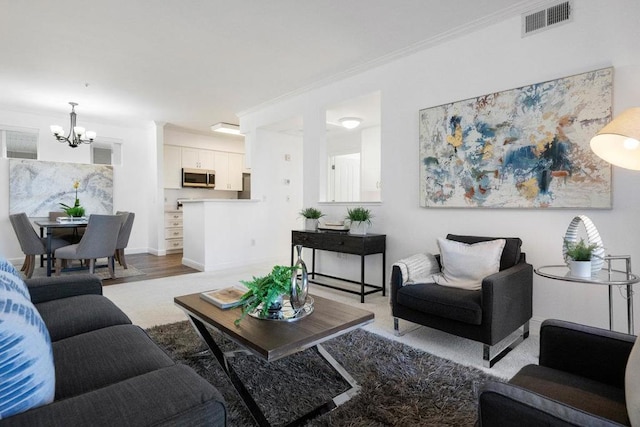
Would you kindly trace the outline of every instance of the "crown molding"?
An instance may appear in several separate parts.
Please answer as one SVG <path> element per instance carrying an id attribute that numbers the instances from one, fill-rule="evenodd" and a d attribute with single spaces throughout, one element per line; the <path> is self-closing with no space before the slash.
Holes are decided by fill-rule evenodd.
<path id="1" fill-rule="evenodd" d="M 432 37 L 355 66 L 348 69 L 295 90 L 286 93 L 250 108 L 236 113 L 239 118 L 283 101 L 313 90 L 317 89 L 389 63 L 408 56 L 434 47 L 468 34 L 490 26 L 531 10 L 543 4 L 549 3 L 548 0 L 533 2 L 526 0 L 520 0 L 512 5 L 499 11 L 470 22 L 466 24 L 456 27 Z"/>

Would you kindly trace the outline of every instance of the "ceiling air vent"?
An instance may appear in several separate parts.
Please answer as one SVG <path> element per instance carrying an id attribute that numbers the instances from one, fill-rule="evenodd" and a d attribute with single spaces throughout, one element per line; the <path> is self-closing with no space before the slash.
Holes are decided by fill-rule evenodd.
<path id="1" fill-rule="evenodd" d="M 529 12 L 522 15 L 522 37 L 530 35 L 556 26 L 562 24 L 570 22 L 572 17 L 572 1 L 570 0 L 569 1 L 557 2 L 552 5 L 539 10 Z"/>

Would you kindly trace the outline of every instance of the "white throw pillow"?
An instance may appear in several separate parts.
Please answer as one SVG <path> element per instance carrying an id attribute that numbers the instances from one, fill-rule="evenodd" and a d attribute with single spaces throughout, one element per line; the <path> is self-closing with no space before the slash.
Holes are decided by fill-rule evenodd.
<path id="1" fill-rule="evenodd" d="M 477 290 L 481 289 L 482 280 L 486 277 L 499 271 L 502 252 L 506 243 L 506 239 L 498 239 L 472 244 L 468 244 L 438 237 L 438 245 L 440 249 L 442 273 L 434 278 L 437 284 L 471 290 Z"/>
<path id="2" fill-rule="evenodd" d="M 625 373 L 625 398 L 628 415 L 632 426 L 640 426 L 640 339 L 636 339 L 633 347 L 627 362 Z"/>
<path id="3" fill-rule="evenodd" d="M 2 380 L 0 386 L 0 420 L 53 401 L 55 392 L 55 374 L 51 341 L 48 331 L 40 315 L 34 306 L 16 287 L 9 283 L 1 282 L 0 287 L 0 376 Z"/>

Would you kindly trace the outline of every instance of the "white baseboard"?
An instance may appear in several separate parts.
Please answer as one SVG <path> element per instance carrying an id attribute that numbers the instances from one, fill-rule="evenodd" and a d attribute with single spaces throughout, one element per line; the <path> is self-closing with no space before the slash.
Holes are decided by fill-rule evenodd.
<path id="1" fill-rule="evenodd" d="M 268 269 L 277 264 L 282 259 L 270 257 L 248 260 L 241 260 L 234 262 L 221 263 L 206 267 L 206 266 L 199 262 L 183 257 L 182 260 L 182 264 L 200 271 L 212 272 L 228 274 L 231 274 L 235 272 L 257 267 L 259 268 L 264 267 Z M 265 274 L 270 271 L 265 270 Z"/>
<path id="2" fill-rule="evenodd" d="M 533 335 L 539 336 L 542 322 L 546 319 L 534 316 L 533 316 L 530 321 L 530 334 Z"/>
<path id="3" fill-rule="evenodd" d="M 182 260 L 182 264 L 200 271 L 205 271 L 205 266 L 202 264 L 198 262 L 191 260 L 187 258 L 183 257 Z"/>

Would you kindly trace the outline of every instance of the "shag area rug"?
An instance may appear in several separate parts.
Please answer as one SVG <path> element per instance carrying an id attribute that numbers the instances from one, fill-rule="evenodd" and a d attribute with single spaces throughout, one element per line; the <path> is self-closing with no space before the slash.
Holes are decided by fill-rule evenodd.
<path id="1" fill-rule="evenodd" d="M 361 387 L 360 393 L 339 407 L 308 422 L 306 426 L 473 426 L 477 412 L 477 391 L 483 382 L 497 379 L 477 369 L 466 367 L 363 330 L 359 329 L 323 343 L 325 348 L 353 377 Z M 272 425 L 284 425 L 306 413 L 349 388 L 348 384 L 313 350 L 307 350 L 269 364 L 251 355 L 241 355 L 232 359 L 232 365 Z M 184 321 L 147 329 L 149 335 L 177 361 L 191 366 L 221 392 L 227 404 L 229 426 L 252 426 L 256 424 L 229 380 L 188 322 Z M 211 334 L 224 351 L 235 350 L 236 346 L 216 331 Z"/>

